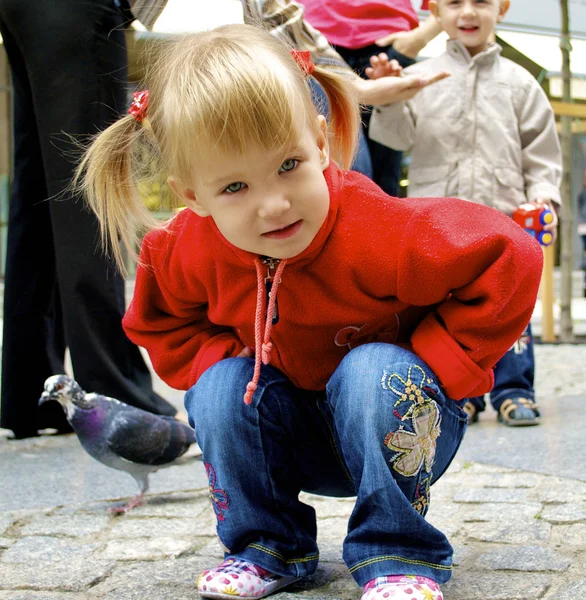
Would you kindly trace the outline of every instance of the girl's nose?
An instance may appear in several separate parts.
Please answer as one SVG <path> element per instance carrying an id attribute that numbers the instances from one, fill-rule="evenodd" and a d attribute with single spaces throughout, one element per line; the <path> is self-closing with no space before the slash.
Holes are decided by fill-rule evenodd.
<path id="1" fill-rule="evenodd" d="M 290 202 L 284 197 L 279 195 L 265 198 L 259 207 L 258 214 L 262 219 L 278 217 L 290 208 Z"/>

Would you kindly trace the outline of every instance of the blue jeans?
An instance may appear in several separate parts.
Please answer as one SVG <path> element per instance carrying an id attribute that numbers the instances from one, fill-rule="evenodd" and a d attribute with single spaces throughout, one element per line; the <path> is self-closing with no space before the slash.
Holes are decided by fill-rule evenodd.
<path id="1" fill-rule="evenodd" d="M 359 172 L 372 179 L 373 175 L 373 171 L 369 149 L 367 143 L 367 138 L 363 130 L 361 129 L 358 136 L 358 147 L 352 164 L 351 169 Z M 328 97 L 322 86 L 313 78 L 309 78 L 309 82 L 312 93 L 312 99 L 318 110 L 319 114 L 323 114 L 329 122 L 330 110 Z"/>
<path id="2" fill-rule="evenodd" d="M 522 397 L 534 400 L 535 395 L 534 388 L 534 372 L 535 368 L 534 353 L 531 327 L 529 324 L 525 331 L 519 339 L 497 363 L 494 370 L 495 384 L 490 394 L 490 400 L 494 409 L 498 412 L 503 402 L 508 398 L 512 399 Z M 486 404 L 483 397 L 474 397 L 469 399 L 478 412 L 485 411 Z"/>
<path id="3" fill-rule="evenodd" d="M 392 574 L 414 574 L 429 577 L 442 584 L 451 576 L 452 547 L 444 535 L 424 519 L 429 503 L 429 488 L 445 471 L 458 449 L 466 427 L 466 417 L 461 404 L 445 397 L 429 367 L 410 351 L 389 344 L 372 343 L 351 350 L 341 362 L 323 391 L 308 391 L 294 387 L 281 371 L 264 365 L 251 406 L 243 403 L 243 393 L 253 374 L 253 359 L 229 358 L 209 368 L 187 393 L 184 402 L 203 454 L 220 541 L 227 555 L 244 559 L 284 576 L 308 576 L 316 570 L 319 557 L 316 541 L 316 518 L 314 509 L 298 500 L 299 491 L 338 497 L 357 496 L 344 543 L 344 561 L 360 586 L 377 576 Z"/>

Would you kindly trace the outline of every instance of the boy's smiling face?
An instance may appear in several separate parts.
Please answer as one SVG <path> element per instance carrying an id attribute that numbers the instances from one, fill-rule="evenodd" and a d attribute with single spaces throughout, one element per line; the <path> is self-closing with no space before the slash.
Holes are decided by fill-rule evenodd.
<path id="1" fill-rule="evenodd" d="M 459 40 L 466 46 L 471 56 L 475 55 L 481 52 L 487 47 L 497 23 L 501 21 L 509 7 L 509 0 L 430 0 L 429 7 L 444 30 L 452 40 Z"/>

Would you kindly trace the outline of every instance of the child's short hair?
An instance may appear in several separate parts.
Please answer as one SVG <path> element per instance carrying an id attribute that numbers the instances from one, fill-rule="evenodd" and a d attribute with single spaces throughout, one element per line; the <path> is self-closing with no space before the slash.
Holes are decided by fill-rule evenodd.
<path id="1" fill-rule="evenodd" d="M 300 116 L 312 127 L 318 128 L 317 115 L 305 73 L 291 55 L 287 46 L 262 29 L 247 25 L 226 25 L 210 31 L 184 36 L 160 43 L 147 69 L 146 84 L 150 92 L 148 110 L 143 126 L 138 125 L 132 116 L 128 115 L 97 136 L 85 155 L 78 170 L 76 181 L 100 221 L 103 241 L 124 271 L 120 241 L 132 254 L 143 229 L 159 225 L 142 205 L 134 184 L 138 162 L 144 164 L 146 153 L 164 176 L 170 175 L 187 184 L 197 171 L 197 158 L 212 149 L 244 152 L 252 145 L 260 145 L 268 150 L 297 142 L 302 130 Z M 345 168 L 349 167 L 354 153 L 359 126 L 358 104 L 348 81 L 324 69 L 315 67 L 314 76 L 327 92 L 331 106 L 330 133 L 331 153 Z"/>

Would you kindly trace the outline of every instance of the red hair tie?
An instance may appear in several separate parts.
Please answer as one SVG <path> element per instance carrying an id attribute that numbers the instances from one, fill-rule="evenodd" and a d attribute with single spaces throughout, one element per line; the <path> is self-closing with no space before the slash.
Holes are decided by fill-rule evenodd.
<path id="1" fill-rule="evenodd" d="M 134 92 L 132 96 L 133 100 L 128 111 L 129 114 L 133 116 L 136 122 L 141 123 L 146 118 L 147 114 L 148 105 L 149 99 L 149 90 L 141 90 L 143 91 Z"/>
<path id="2" fill-rule="evenodd" d="M 293 58 L 304 72 L 306 76 L 310 76 L 314 73 L 315 64 L 311 60 L 311 53 L 308 51 L 299 51 L 291 48 L 290 53 Z"/>

